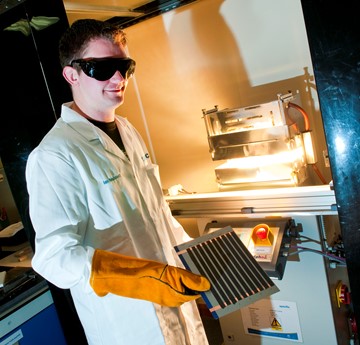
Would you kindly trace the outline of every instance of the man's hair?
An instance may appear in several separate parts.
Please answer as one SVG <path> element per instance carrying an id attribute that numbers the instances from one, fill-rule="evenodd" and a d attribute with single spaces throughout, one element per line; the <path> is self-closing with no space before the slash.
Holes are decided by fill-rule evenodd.
<path id="1" fill-rule="evenodd" d="M 108 22 L 92 19 L 82 19 L 74 22 L 64 33 L 59 42 L 59 57 L 61 66 L 64 67 L 70 64 L 72 60 L 82 58 L 83 54 L 89 43 L 92 40 L 100 38 L 106 39 L 114 43 L 126 46 L 126 34 L 117 26 Z"/>

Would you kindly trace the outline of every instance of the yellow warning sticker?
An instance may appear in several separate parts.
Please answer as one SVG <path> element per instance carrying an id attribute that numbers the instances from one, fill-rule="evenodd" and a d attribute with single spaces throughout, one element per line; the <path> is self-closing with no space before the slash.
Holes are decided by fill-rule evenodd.
<path id="1" fill-rule="evenodd" d="M 282 330 L 282 327 L 278 320 L 275 317 L 271 323 L 271 325 L 272 329 L 277 330 Z"/>

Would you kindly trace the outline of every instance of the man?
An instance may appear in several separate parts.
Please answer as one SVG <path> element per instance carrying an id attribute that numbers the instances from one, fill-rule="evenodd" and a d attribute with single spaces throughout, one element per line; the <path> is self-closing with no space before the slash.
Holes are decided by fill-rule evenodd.
<path id="1" fill-rule="evenodd" d="M 151 163 L 148 152 L 139 134 L 126 119 L 116 116 L 115 111 L 123 102 L 127 84 L 135 69 L 135 62 L 126 55 L 126 38 L 123 31 L 107 23 L 89 19 L 76 21 L 64 34 L 59 45 L 60 59 L 63 69 L 63 75 L 72 89 L 73 101 L 62 105 L 61 117 L 35 150 L 29 156 L 26 172 L 27 183 L 30 199 L 30 216 L 36 233 L 33 266 L 44 278 L 61 288 L 70 289 L 79 317 L 83 325 L 89 345 L 155 345 L 159 344 L 198 345 L 208 344 L 195 301 L 199 296 L 199 292 L 208 290 L 210 285 L 207 279 L 184 270 L 172 246 L 188 239 L 185 232 L 172 216 L 163 196 L 157 173 L 157 167 Z"/>

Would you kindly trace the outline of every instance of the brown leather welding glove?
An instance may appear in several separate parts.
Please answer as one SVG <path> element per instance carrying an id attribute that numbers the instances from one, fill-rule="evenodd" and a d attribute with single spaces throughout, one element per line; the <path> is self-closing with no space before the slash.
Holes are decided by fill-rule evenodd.
<path id="1" fill-rule="evenodd" d="M 207 278 L 194 274 L 187 270 L 164 264 L 159 262 L 127 256 L 102 250 L 96 249 L 92 261 L 92 269 L 90 279 L 90 283 L 93 289 L 98 296 L 104 296 L 109 293 L 117 294 L 121 296 L 145 300 L 165 306 L 176 307 L 188 301 L 194 300 L 200 297 L 199 293 L 210 289 L 210 284 Z"/>

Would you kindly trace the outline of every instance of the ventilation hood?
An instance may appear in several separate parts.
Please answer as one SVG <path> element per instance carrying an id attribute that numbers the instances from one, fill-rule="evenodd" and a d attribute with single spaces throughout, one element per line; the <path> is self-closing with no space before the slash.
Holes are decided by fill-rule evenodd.
<path id="1" fill-rule="evenodd" d="M 123 28 L 133 25 L 145 20 L 188 4 L 198 0 L 152 0 L 150 1 L 142 0 L 65 0 L 64 3 L 65 8 L 70 24 L 77 19 L 86 18 L 91 18 L 108 21 L 117 24 Z"/>

